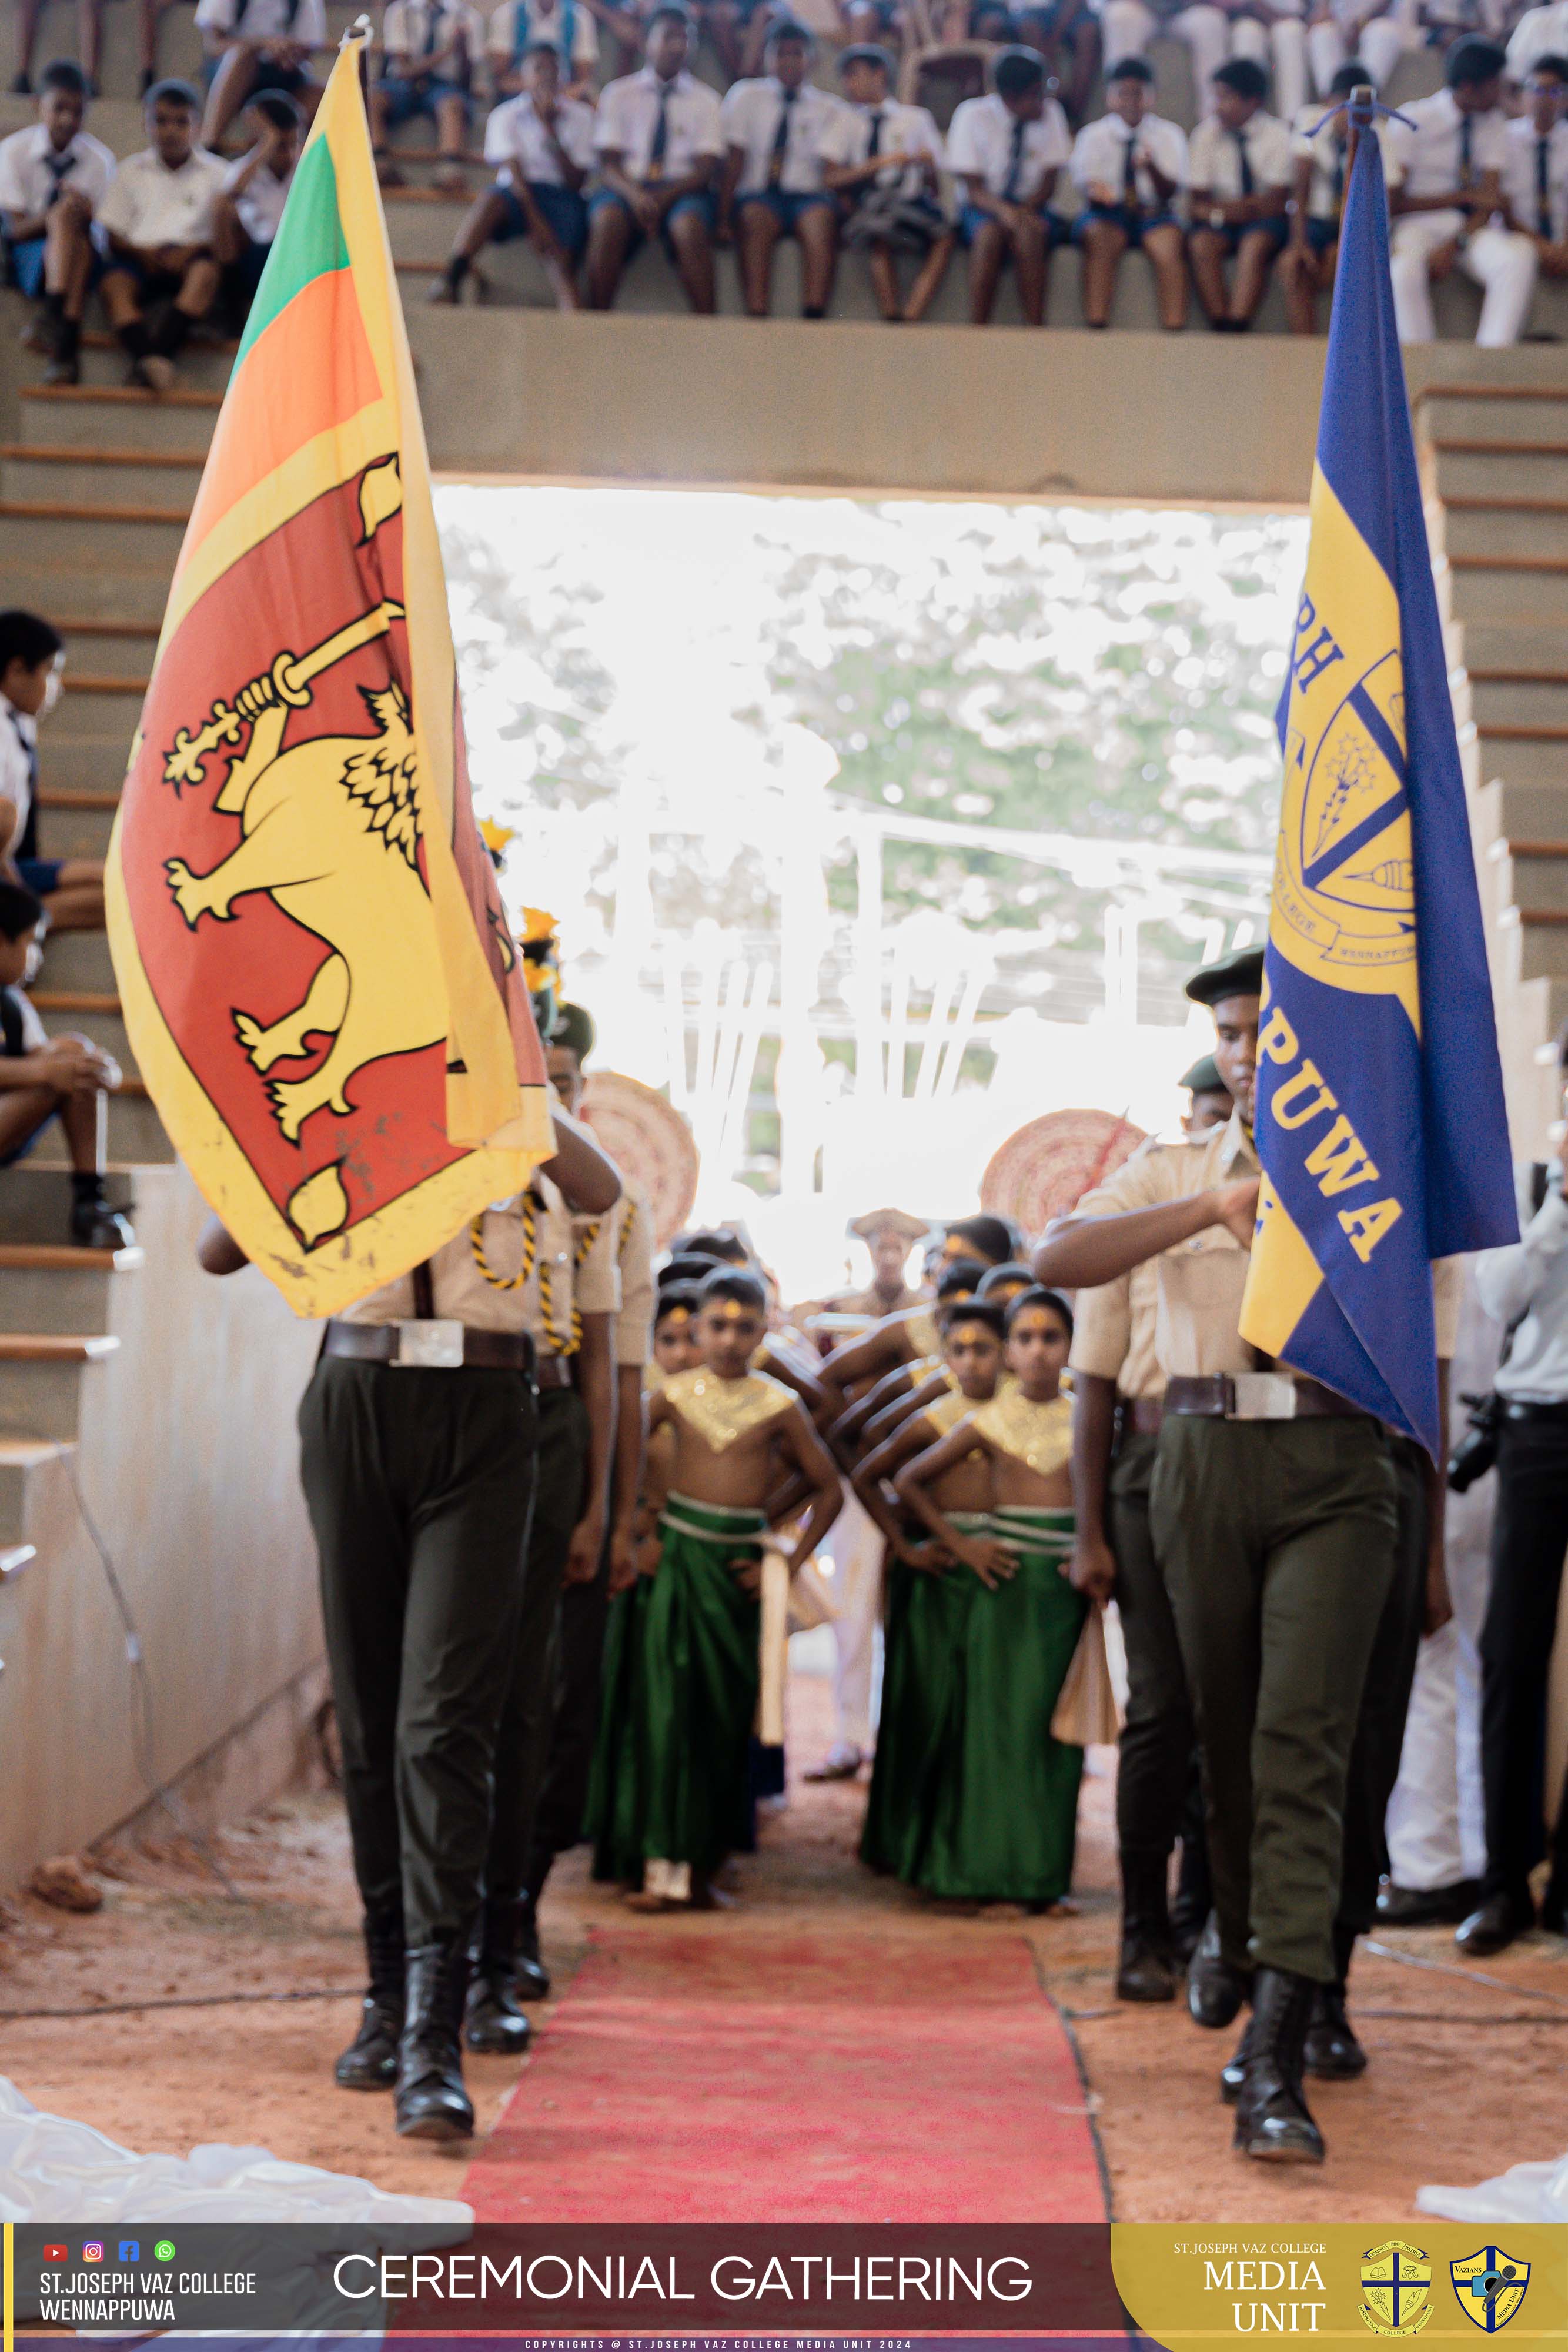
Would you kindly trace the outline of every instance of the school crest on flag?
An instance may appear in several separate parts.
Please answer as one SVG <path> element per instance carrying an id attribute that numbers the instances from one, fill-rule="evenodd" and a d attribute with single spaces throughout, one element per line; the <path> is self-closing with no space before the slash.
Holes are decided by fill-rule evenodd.
<path id="1" fill-rule="evenodd" d="M 1462 2314 L 1482 2332 L 1494 2333 L 1506 2326 L 1523 2303 L 1531 2277 L 1531 2263 L 1508 2254 L 1497 2245 L 1486 2245 L 1470 2256 L 1450 2262 L 1449 2268 L 1455 2294 Z"/>
<path id="2" fill-rule="evenodd" d="M 423 1259 L 486 1202 L 514 1192 L 551 1144 L 538 1038 L 472 803 L 422 424 L 375 178 L 352 40 L 331 75 L 249 319 L 177 567 L 111 843 L 108 887 L 111 944 L 131 1046 L 171 1137 L 228 1230 L 303 1314 L 327 1314 Z"/>

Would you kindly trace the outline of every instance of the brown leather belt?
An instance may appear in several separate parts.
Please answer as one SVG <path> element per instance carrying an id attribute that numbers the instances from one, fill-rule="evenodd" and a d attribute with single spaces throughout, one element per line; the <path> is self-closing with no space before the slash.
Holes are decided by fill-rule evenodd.
<path id="1" fill-rule="evenodd" d="M 1161 1426 L 1164 1409 L 1161 1399 L 1153 1397 L 1122 1399 L 1121 1412 L 1124 1431 L 1129 1433 L 1157 1434 Z"/>
<path id="2" fill-rule="evenodd" d="M 570 1390 L 574 1385 L 570 1359 L 558 1354 L 535 1359 L 534 1376 L 537 1387 L 542 1391 Z"/>
<path id="3" fill-rule="evenodd" d="M 1237 1421 L 1274 1421 L 1324 1417 L 1366 1417 L 1360 1407 L 1313 1380 L 1284 1371 L 1176 1377 L 1167 1381 L 1163 1405 L 1166 1413 Z"/>
<path id="4" fill-rule="evenodd" d="M 333 1318 L 327 1325 L 322 1349 L 324 1356 L 407 1367 L 455 1366 L 514 1370 L 537 1378 L 546 1367 L 536 1368 L 534 1344 L 527 1333 L 494 1331 L 434 1322 L 360 1323 Z M 422 1334 L 450 1334 L 455 1346 L 444 1353 L 432 1352 L 423 1345 Z M 454 1351 L 460 1343 L 460 1357 Z"/>

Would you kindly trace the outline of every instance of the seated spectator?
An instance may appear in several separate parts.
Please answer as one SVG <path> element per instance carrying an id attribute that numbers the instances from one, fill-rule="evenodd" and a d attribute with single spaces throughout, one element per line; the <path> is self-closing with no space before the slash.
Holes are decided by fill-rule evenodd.
<path id="1" fill-rule="evenodd" d="M 1145 58 L 1137 57 L 1116 61 L 1106 78 L 1107 115 L 1080 131 L 1069 168 L 1086 205 L 1071 230 L 1082 254 L 1082 302 L 1086 324 L 1098 330 L 1108 326 L 1122 258 L 1129 249 L 1143 251 L 1154 270 L 1161 327 L 1179 331 L 1186 322 L 1187 280 L 1183 235 L 1174 208 L 1186 178 L 1187 142 L 1180 127 L 1149 111 L 1154 72 Z"/>
<path id="2" fill-rule="evenodd" d="M 43 911 L 31 891 L 0 878 L 0 1167 L 11 1166 L 26 1155 L 47 1123 L 58 1116 L 65 1132 L 72 1167 L 72 1203 L 66 1234 L 70 1244 L 97 1249 L 118 1249 L 132 1245 L 135 1236 L 125 1216 L 109 1205 L 104 1192 L 103 1096 L 120 1087 L 122 1074 L 112 1059 L 87 1037 L 73 1034 L 50 1039 L 24 988 L 37 962 L 37 929 Z"/>
<path id="3" fill-rule="evenodd" d="M 904 27 L 896 0 L 836 0 L 841 55 L 843 48 L 877 47 L 894 55 L 902 45 Z"/>
<path id="4" fill-rule="evenodd" d="M 1521 90 L 1538 57 L 1559 54 L 1568 47 L 1568 10 L 1560 0 L 1547 0 L 1547 5 L 1527 7 L 1520 16 L 1507 39 L 1506 68 L 1509 82 Z"/>
<path id="5" fill-rule="evenodd" d="M 693 311 L 708 316 L 715 310 L 713 182 L 723 146 L 719 98 L 687 69 L 694 26 L 685 7 L 662 0 L 649 19 L 645 65 L 640 72 L 612 83 L 601 95 L 594 135 L 604 187 L 591 201 L 587 272 L 588 305 L 596 310 L 611 308 L 627 263 L 648 238 L 658 235 L 676 269 Z"/>
<path id="6" fill-rule="evenodd" d="M 44 0 L 15 0 L 16 70 L 10 87 L 13 94 L 28 95 L 32 93 L 31 65 Z M 98 79 L 101 44 L 103 0 L 78 0 L 80 64 L 89 95 L 98 96 Z"/>
<path id="7" fill-rule="evenodd" d="M 1333 288 L 1336 270 L 1341 221 L 1350 154 L 1348 119 L 1342 106 L 1355 88 L 1368 86 L 1369 74 L 1362 61 L 1354 60 L 1338 68 L 1327 96 L 1335 110 L 1325 116 L 1322 101 L 1305 107 L 1296 121 L 1294 141 L 1294 196 L 1288 244 L 1279 264 L 1291 331 L 1307 334 L 1316 332 L 1318 296 Z M 1375 125 L 1387 177 L 1388 167 L 1386 127 L 1381 121 Z"/>
<path id="8" fill-rule="evenodd" d="M 98 224 L 110 248 L 100 290 L 110 324 L 131 362 L 129 383 L 164 392 L 174 383 L 176 358 L 192 327 L 208 314 L 219 288 L 219 269 L 212 249 L 216 202 L 225 175 L 226 165 L 194 143 L 200 100 L 188 84 L 174 79 L 154 85 L 145 103 L 153 145 L 122 161 L 99 208 Z"/>
<path id="9" fill-rule="evenodd" d="M 383 26 L 382 69 L 368 93 L 369 120 L 380 180 L 385 187 L 402 184 L 402 175 L 387 152 L 392 131 L 419 116 L 434 121 L 441 161 L 434 184 L 447 194 L 466 194 L 468 186 L 462 166 L 469 121 L 471 74 L 485 47 L 485 26 L 477 9 L 464 0 L 389 0 Z"/>
<path id="10" fill-rule="evenodd" d="M 1503 177 L 1510 225 L 1530 237 L 1534 245 L 1541 274 L 1551 278 L 1568 277 L 1568 121 L 1563 119 L 1568 101 L 1568 59 L 1543 53 L 1533 60 L 1525 81 L 1526 114 L 1509 121 L 1510 157 Z"/>
<path id="11" fill-rule="evenodd" d="M 1362 68 L 1362 83 L 1381 90 L 1406 50 L 1415 45 L 1416 34 L 1403 20 L 1406 0 L 1315 0 L 1307 35 L 1308 54 L 1314 88 L 1321 97 L 1332 95 L 1336 75 L 1347 61 L 1354 58 Z M 1276 110 L 1284 115 L 1288 110 L 1276 91 Z"/>
<path id="12" fill-rule="evenodd" d="M 322 87 L 307 69 L 312 51 L 327 47 L 328 34 L 323 0 L 198 0 L 194 20 L 203 36 L 209 89 L 201 137 L 208 149 L 216 147 L 233 120 L 254 96 L 276 90 L 293 99 L 308 120 L 319 105 Z"/>
<path id="13" fill-rule="evenodd" d="M 229 169 L 214 211 L 214 252 L 223 272 L 222 290 L 225 317 L 236 333 L 242 331 L 281 221 L 299 155 L 303 126 L 300 110 L 287 94 L 272 89 L 255 100 L 250 110 L 257 135 L 250 150 Z"/>
<path id="14" fill-rule="evenodd" d="M 821 147 L 826 184 L 843 205 L 842 241 L 865 253 L 881 315 L 887 321 L 916 322 L 925 316 L 945 277 L 956 243 L 956 232 L 940 202 L 941 136 L 928 110 L 890 99 L 893 61 L 884 48 L 862 45 L 842 51 L 838 67 L 848 105 L 826 126 Z M 904 252 L 917 256 L 921 264 L 906 299 L 900 292 L 898 257 Z"/>
<path id="15" fill-rule="evenodd" d="M 1158 12 L 1145 0 L 1100 0 L 1106 54 L 1117 57 L 1143 56 L 1156 29 L 1180 39 L 1187 48 L 1195 89 L 1200 100 L 1221 64 L 1244 58 L 1272 72 L 1278 110 L 1292 115 L 1307 100 L 1307 34 L 1302 0 L 1197 0 L 1167 15 L 1162 4 Z"/>
<path id="16" fill-rule="evenodd" d="M 457 303 L 463 283 L 483 246 L 526 236 L 546 271 L 560 310 L 580 309 L 577 272 L 587 239 L 587 214 L 582 191 L 594 163 L 594 117 L 591 107 L 560 94 L 561 54 L 548 39 L 531 46 L 524 59 L 524 90 L 491 112 L 486 130 L 485 160 L 500 166 L 495 184 L 470 208 L 443 274 L 430 291 L 432 303 Z"/>
<path id="17" fill-rule="evenodd" d="M 1294 172 L 1291 133 L 1285 124 L 1263 110 L 1268 78 L 1255 61 L 1240 58 L 1220 67 L 1212 81 L 1212 111 L 1195 130 L 1188 143 L 1188 242 L 1191 270 L 1200 302 L 1215 331 L 1241 332 L 1249 329 L 1263 299 L 1273 261 L 1287 243 L 1290 224 L 1286 210 Z M 1226 260 L 1235 262 L 1232 283 L 1226 286 Z"/>
<path id="18" fill-rule="evenodd" d="M 46 383 L 74 383 L 79 379 L 78 340 L 87 295 L 99 272 L 99 257 L 93 238 L 94 215 L 113 177 L 116 161 L 110 150 L 82 129 L 88 100 L 88 81 L 80 68 L 65 59 L 48 64 L 41 77 L 37 123 L 0 141 L 0 222 L 3 226 L 7 278 L 22 294 L 41 305 L 41 313 L 27 331 L 26 341 L 48 352 Z"/>
<path id="19" fill-rule="evenodd" d="M 749 317 L 766 317 L 769 311 L 774 250 L 780 236 L 795 236 L 801 254 L 802 315 L 810 320 L 824 318 L 831 297 L 837 259 L 838 217 L 834 199 L 824 184 L 822 140 L 843 110 L 839 100 L 807 80 L 816 47 L 809 32 L 787 20 L 772 26 L 765 50 L 768 76 L 737 82 L 723 99 L 719 121 L 727 150 L 718 196 L 719 240 L 736 237 L 745 307 Z"/>
<path id="20" fill-rule="evenodd" d="M 1071 126 L 1082 123 L 1103 57 L 1099 22 L 1088 0 L 1033 0 L 1015 13 L 1018 43 L 1041 56 L 1049 78 L 1057 81 L 1061 104 Z"/>
<path id="21" fill-rule="evenodd" d="M 703 0 L 699 18 L 719 58 L 726 83 L 758 77 L 764 68 L 766 41 L 773 25 L 792 15 L 784 0 Z"/>
<path id="22" fill-rule="evenodd" d="M 1504 51 L 1490 41 L 1468 37 L 1453 45 L 1445 61 L 1445 88 L 1429 98 L 1405 105 L 1389 128 L 1388 152 L 1400 178 L 1392 198 L 1391 271 L 1397 329 L 1402 342 L 1429 342 L 1435 336 L 1430 285 L 1458 268 L 1485 289 L 1476 342 L 1486 348 L 1517 343 L 1529 313 L 1537 271 L 1537 248 L 1529 237 L 1503 225 L 1501 181 L 1511 156 L 1507 118 L 1500 105 Z"/>
<path id="23" fill-rule="evenodd" d="M 104 928 L 103 863 L 95 859 L 51 860 L 39 856 L 37 723 L 57 702 L 65 660 L 65 642 L 51 624 L 34 614 L 16 609 L 0 613 L 0 859 L 10 881 L 23 885 L 37 898 L 51 928 L 60 930 Z"/>
<path id="24" fill-rule="evenodd" d="M 559 54 L 563 98 L 592 103 L 599 55 L 598 29 L 590 0 L 502 0 L 489 19 L 487 51 L 493 86 L 497 100 L 523 94 L 528 86 L 525 67 L 531 49 L 546 45 Z"/>
<path id="25" fill-rule="evenodd" d="M 967 101 L 954 113 L 947 142 L 949 168 L 966 190 L 959 231 L 969 252 L 969 310 L 972 323 L 988 323 L 1003 265 L 1012 258 L 1025 322 L 1042 325 L 1053 222 L 1047 210 L 1061 167 L 1070 159 L 1071 142 L 1061 107 L 1047 90 L 1043 63 L 1034 53 L 1018 47 L 1003 50 L 993 67 L 993 94 Z"/>

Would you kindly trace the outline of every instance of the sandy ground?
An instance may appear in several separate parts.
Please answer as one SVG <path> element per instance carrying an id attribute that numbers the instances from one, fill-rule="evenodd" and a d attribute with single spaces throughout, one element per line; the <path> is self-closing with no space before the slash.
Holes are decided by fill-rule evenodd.
<path id="1" fill-rule="evenodd" d="M 928 1905 L 866 1874 L 853 1858 L 864 1790 L 795 1787 L 789 1810 L 765 1823 L 760 1854 L 739 1867 L 740 1906 L 734 1913 L 668 1923 L 679 1934 L 747 1935 L 787 1908 L 796 1922 L 919 1930 L 936 1971 L 959 1940 L 1009 1933 L 1032 1945 L 1041 1984 L 1076 2035 L 1106 2162 L 1115 2219 L 1227 2221 L 1406 2220 L 1419 2182 L 1473 2182 L 1519 2160 L 1558 2157 L 1568 2141 L 1561 2084 L 1568 2045 L 1568 1943 L 1536 1935 L 1479 1971 L 1459 1962 L 1447 1931 L 1407 1932 L 1357 1958 L 1354 2005 L 1374 2063 L 1360 2084 L 1316 2087 L 1313 2100 L 1331 2147 L 1322 2173 L 1277 2172 L 1233 2158 L 1215 2079 L 1231 2036 L 1200 2032 L 1179 2008 L 1135 2009 L 1114 2002 L 1113 1759 L 1096 1750 L 1083 1796 L 1076 1911 L 1037 1919 Z M 343 1819 L 331 1796 L 304 1793 L 280 1801 L 214 1842 L 243 1901 L 232 1902 L 179 1840 L 109 1847 L 92 1858 L 108 1896 L 99 1913 L 76 1916 L 15 1896 L 0 1936 L 0 2067 L 37 2105 L 86 2120 L 132 2149 L 184 2151 L 205 2140 L 253 2145 L 409 2192 L 455 2196 L 472 2153 L 397 2141 L 385 2098 L 337 2091 L 329 2065 L 353 2028 L 361 1964 Z M 565 1990 L 595 1924 L 616 1916 L 614 1896 L 590 1885 L 580 1852 L 557 1870 L 544 1914 L 546 1956 Z M 826 1688 L 814 1675 L 791 1684 L 792 1757 L 805 1763 L 826 1744 Z M 517 2077 L 517 2061 L 472 2059 L 469 2077 L 484 2134 Z"/>

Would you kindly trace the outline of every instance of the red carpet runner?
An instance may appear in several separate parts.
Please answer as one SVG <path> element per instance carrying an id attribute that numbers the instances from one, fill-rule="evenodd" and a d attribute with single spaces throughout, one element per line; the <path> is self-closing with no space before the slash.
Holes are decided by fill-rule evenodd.
<path id="1" fill-rule="evenodd" d="M 1105 2211 L 1083 2091 L 1063 2027 L 1039 1987 L 1027 1943 L 999 1926 L 966 1934 L 770 1932 L 771 1923 L 724 1918 L 618 1923 L 597 1932 L 587 1959 L 559 2005 L 463 2189 L 480 2221 L 522 2222 L 1102 2221 Z"/>

